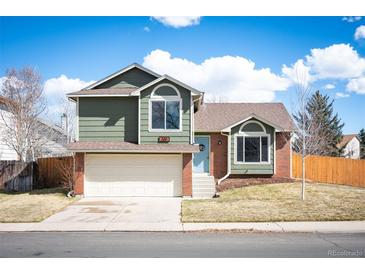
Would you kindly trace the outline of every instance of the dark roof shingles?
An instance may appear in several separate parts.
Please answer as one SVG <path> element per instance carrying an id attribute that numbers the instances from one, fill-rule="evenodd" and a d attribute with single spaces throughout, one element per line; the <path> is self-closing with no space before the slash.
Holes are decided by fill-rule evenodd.
<path id="1" fill-rule="evenodd" d="M 347 145 L 352 139 L 357 137 L 357 134 L 349 134 L 347 135 L 343 135 L 343 137 L 340 143 L 337 144 L 337 147 L 340 148 L 341 148 Z"/>
<path id="2" fill-rule="evenodd" d="M 285 130 L 291 131 L 295 129 L 292 119 L 282 103 L 204 103 L 201 107 L 195 114 L 195 131 L 220 131 L 252 115 L 255 115 L 260 117 L 275 125 L 279 126 Z"/>
<path id="3" fill-rule="evenodd" d="M 198 152 L 199 150 L 198 146 L 189 144 L 138 144 L 126 142 L 118 141 L 77 141 L 79 142 L 74 142 L 67 145 L 67 148 L 72 151 L 72 150 L 81 151 L 108 151 L 137 152 L 193 152 Z"/>
<path id="4" fill-rule="evenodd" d="M 81 90 L 76 92 L 68 93 L 67 95 L 73 97 L 71 96 L 86 95 L 131 95 L 129 94 L 137 89 L 138 88 L 111 88 L 107 89 L 97 89 L 85 90 Z"/>

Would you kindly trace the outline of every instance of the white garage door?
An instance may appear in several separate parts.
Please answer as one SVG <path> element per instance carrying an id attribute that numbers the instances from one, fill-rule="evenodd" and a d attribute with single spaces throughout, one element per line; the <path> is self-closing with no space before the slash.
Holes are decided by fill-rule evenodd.
<path id="1" fill-rule="evenodd" d="M 127 154 L 86 154 L 85 161 L 85 196 L 89 197 L 94 196 L 162 196 L 169 197 L 182 195 L 182 159 L 181 155 L 149 155 Z"/>

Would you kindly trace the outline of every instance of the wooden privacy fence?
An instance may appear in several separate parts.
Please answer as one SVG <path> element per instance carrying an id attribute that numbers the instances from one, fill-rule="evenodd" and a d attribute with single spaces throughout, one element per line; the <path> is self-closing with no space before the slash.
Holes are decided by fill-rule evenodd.
<path id="1" fill-rule="evenodd" d="M 38 169 L 38 177 L 37 184 L 36 188 L 47 188 L 56 187 L 61 185 L 64 178 L 66 172 L 73 172 L 73 157 L 68 156 L 66 157 L 61 157 L 41 158 L 37 159 Z"/>
<path id="2" fill-rule="evenodd" d="M 305 178 L 308 180 L 326 183 L 348 185 L 358 187 L 365 187 L 365 160 L 357 160 L 338 157 L 316 156 L 308 156 L 305 160 Z M 295 178 L 302 178 L 302 160 L 300 155 L 296 153 L 293 153 L 292 164 L 292 176 Z"/>
<path id="3" fill-rule="evenodd" d="M 34 178 L 34 163 L 27 163 L 16 161 L 0 161 L 0 189 L 10 192 L 11 191 L 28 191 L 32 190 L 33 186 Z"/>

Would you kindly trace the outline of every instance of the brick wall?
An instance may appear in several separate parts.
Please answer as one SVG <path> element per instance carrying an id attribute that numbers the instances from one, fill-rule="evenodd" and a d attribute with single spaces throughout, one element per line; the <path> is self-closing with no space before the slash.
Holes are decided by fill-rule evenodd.
<path id="1" fill-rule="evenodd" d="M 226 175 L 227 171 L 227 137 L 222 135 L 219 133 L 211 133 L 210 136 L 210 143 L 211 147 L 210 158 L 210 173 L 216 178 L 214 179 L 219 179 Z M 223 142 L 219 145 L 219 141 Z"/>
<path id="2" fill-rule="evenodd" d="M 183 160 L 182 179 L 182 192 L 183 196 L 192 196 L 192 154 L 190 153 L 184 153 L 183 156 Z"/>
<path id="3" fill-rule="evenodd" d="M 275 176 L 282 177 L 290 177 L 290 133 L 286 132 L 277 132 L 276 135 L 276 172 Z"/>
<path id="4" fill-rule="evenodd" d="M 76 153 L 75 158 L 75 177 L 76 177 L 74 189 L 76 194 L 79 195 L 85 194 L 84 193 L 84 167 L 85 153 Z"/>

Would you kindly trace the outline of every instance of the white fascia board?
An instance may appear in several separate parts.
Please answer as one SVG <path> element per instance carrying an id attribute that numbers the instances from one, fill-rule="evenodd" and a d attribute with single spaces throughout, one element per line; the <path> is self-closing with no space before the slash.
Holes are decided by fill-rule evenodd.
<path id="1" fill-rule="evenodd" d="M 160 150 L 150 151 L 132 150 L 91 150 L 92 149 L 88 150 L 77 149 L 73 150 L 74 149 L 68 149 L 68 151 L 75 152 L 90 153 L 94 152 L 103 153 L 115 153 L 113 152 L 122 153 L 133 153 L 148 154 L 152 153 L 157 154 L 162 153 L 167 154 L 186 153 L 198 153 L 199 151 L 194 152 L 190 151 L 184 151 L 180 150 L 176 151 L 168 151 Z"/>
<path id="2" fill-rule="evenodd" d="M 138 95 L 122 94 L 86 94 L 88 95 L 84 94 L 86 95 L 65 95 L 69 98 L 86 97 L 138 97 Z"/>
<path id="3" fill-rule="evenodd" d="M 167 75 L 164 75 L 151 82 L 132 92 L 131 91 L 131 95 L 140 95 L 140 92 L 151 86 L 160 82 L 161 81 L 166 79 L 191 91 L 193 95 L 196 95 L 201 96 L 202 94 L 203 93 L 199 91 L 177 80 Z"/>
<path id="4" fill-rule="evenodd" d="M 160 75 L 140 65 L 136 63 L 134 63 L 130 65 L 108 76 L 86 87 L 82 90 L 88 90 L 93 88 L 109 80 L 126 72 L 134 68 L 137 68 L 146 72 L 158 78 L 160 77 Z"/>
<path id="5" fill-rule="evenodd" d="M 267 119 L 262 118 L 259 116 L 255 114 L 251 114 L 251 115 L 244 119 L 229 126 L 221 130 L 224 131 L 230 131 L 231 129 L 232 128 L 236 126 L 253 118 L 258 120 L 273 127 L 277 131 L 279 132 L 284 131 L 288 131 L 281 127 L 266 120 Z"/>
<path id="6" fill-rule="evenodd" d="M 194 130 L 195 133 L 218 133 L 225 132 L 227 133 L 228 132 L 229 134 L 230 130 Z"/>

